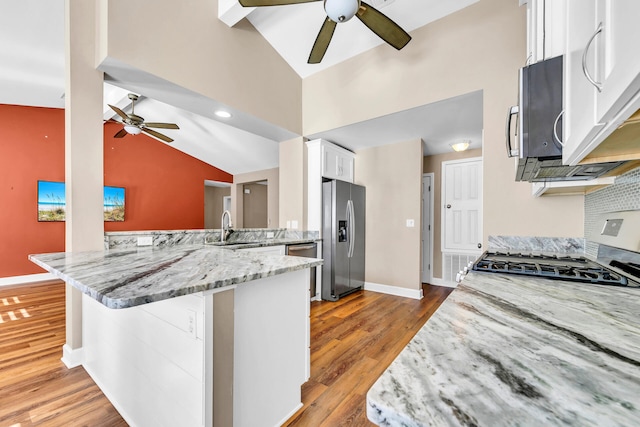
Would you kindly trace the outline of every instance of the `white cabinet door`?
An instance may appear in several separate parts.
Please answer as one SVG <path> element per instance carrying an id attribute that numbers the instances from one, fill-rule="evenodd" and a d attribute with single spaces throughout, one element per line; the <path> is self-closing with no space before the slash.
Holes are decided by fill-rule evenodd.
<path id="1" fill-rule="evenodd" d="M 340 180 L 349 182 L 353 182 L 354 157 L 352 153 L 348 153 L 344 150 L 329 144 L 323 143 L 322 146 L 322 175 L 327 178 Z"/>
<path id="2" fill-rule="evenodd" d="M 527 5 L 527 44 L 528 48 L 527 63 L 531 64 L 548 59 L 565 54 L 566 42 L 565 44 L 566 33 L 565 29 L 566 25 L 566 0 L 528 0 Z"/>
<path id="3" fill-rule="evenodd" d="M 597 89 L 587 79 L 583 70 L 583 54 L 598 26 L 597 19 L 597 0 L 567 0 L 567 27 L 566 41 L 567 45 L 564 66 L 564 97 L 563 137 L 565 144 L 563 151 L 563 164 L 576 163 L 586 146 L 603 126 L 598 121 L 596 115 L 596 99 Z M 585 66 L 587 72 L 594 73 L 596 69 L 596 46 L 592 42 L 585 58 Z"/>
<path id="4" fill-rule="evenodd" d="M 640 40 L 640 26 L 637 21 L 640 14 L 640 0 L 567 0 L 567 54 L 565 60 L 564 104 L 565 113 L 563 121 L 565 146 L 563 150 L 563 163 L 568 164 L 576 164 L 581 160 L 618 126 L 612 121 L 640 89 L 640 57 L 637 53 L 637 40 Z"/>
<path id="5" fill-rule="evenodd" d="M 602 87 L 597 96 L 597 115 L 603 121 L 608 121 L 613 118 L 640 88 L 640 56 L 638 49 L 638 44 L 640 40 L 640 0 L 600 0 L 598 7 L 598 21 L 602 23 L 602 33 L 598 40 L 599 44 L 598 59 L 599 64 L 598 77 Z"/>

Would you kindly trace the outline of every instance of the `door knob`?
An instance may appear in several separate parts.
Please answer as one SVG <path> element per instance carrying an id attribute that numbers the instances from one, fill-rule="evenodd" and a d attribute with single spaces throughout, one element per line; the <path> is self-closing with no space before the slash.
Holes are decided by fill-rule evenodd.
<path id="1" fill-rule="evenodd" d="M 480 243 L 477 244 L 478 249 L 482 248 L 482 244 Z"/>
<path id="2" fill-rule="evenodd" d="M 450 203 L 449 205 L 448 203 L 446 206 L 447 209 L 450 209 L 451 207 Z"/>

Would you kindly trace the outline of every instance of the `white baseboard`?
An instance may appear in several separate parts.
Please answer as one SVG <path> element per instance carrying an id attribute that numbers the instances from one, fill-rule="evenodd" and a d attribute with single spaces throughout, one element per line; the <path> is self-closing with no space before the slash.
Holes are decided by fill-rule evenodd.
<path id="1" fill-rule="evenodd" d="M 69 369 L 82 365 L 84 361 L 83 348 L 73 349 L 66 344 L 63 347 L 63 355 L 61 360 L 65 365 Z"/>
<path id="2" fill-rule="evenodd" d="M 380 284 L 369 282 L 364 282 L 364 289 L 368 291 L 372 291 L 387 294 L 409 298 L 418 299 L 423 299 L 423 293 L 422 288 L 418 289 L 414 289 L 402 288 L 395 286 Z"/>
<path id="3" fill-rule="evenodd" d="M 29 283 L 45 282 L 46 281 L 59 280 L 57 277 L 50 273 L 42 273 L 38 274 L 33 274 L 0 278 L 0 286 L 7 286 L 24 284 Z"/>
<path id="4" fill-rule="evenodd" d="M 450 282 L 445 280 L 441 278 L 432 278 L 430 282 L 433 285 L 447 287 L 454 288 L 458 287 L 456 282 Z"/>

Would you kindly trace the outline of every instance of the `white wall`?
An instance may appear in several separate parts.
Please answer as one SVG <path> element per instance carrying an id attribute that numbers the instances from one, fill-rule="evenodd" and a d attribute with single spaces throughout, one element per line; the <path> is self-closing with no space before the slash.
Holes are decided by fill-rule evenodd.
<path id="1" fill-rule="evenodd" d="M 518 1 L 482 0 L 473 5 L 412 32 L 412 40 L 400 53 L 383 45 L 305 79 L 303 83 L 303 131 L 307 135 L 479 90 L 483 90 L 484 164 L 484 209 L 483 232 L 486 247 L 487 235 L 583 236 L 583 196 L 532 198 L 530 184 L 514 182 L 514 160 L 507 158 L 504 145 L 504 124 L 508 107 L 517 103 L 518 70 L 526 62 L 526 7 L 518 7 Z M 360 164 L 359 158 L 356 162 L 356 175 Z M 404 247 L 406 242 L 397 242 Z"/>
<path id="2" fill-rule="evenodd" d="M 420 232 L 422 169 L 422 141 L 419 139 L 410 141 L 356 151 L 355 183 L 366 186 L 366 214 L 365 281 L 373 283 L 417 290 L 421 289 L 420 269 L 421 265 L 421 236 Z M 406 227 L 406 219 L 413 219 L 416 224 L 413 228 Z"/>

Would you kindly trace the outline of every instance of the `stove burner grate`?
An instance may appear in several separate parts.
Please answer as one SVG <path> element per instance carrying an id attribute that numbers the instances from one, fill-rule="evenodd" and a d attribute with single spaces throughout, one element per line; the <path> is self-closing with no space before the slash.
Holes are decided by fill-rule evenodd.
<path id="1" fill-rule="evenodd" d="M 620 275 L 615 272 L 590 261 L 584 257 L 558 256 L 554 255 L 518 254 L 495 252 L 485 252 L 477 262 L 473 265 L 472 269 L 477 271 L 526 275 L 561 280 L 573 281 L 616 286 L 627 286 L 628 282 L 626 277 Z"/>

